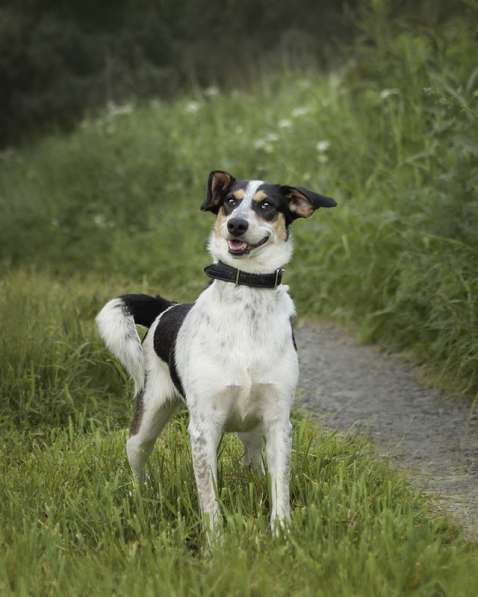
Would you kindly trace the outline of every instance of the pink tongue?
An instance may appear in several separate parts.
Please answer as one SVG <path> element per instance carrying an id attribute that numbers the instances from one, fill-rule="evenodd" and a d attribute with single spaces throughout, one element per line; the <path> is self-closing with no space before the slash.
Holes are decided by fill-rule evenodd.
<path id="1" fill-rule="evenodd" d="M 246 247 L 247 245 L 248 244 L 243 241 L 235 240 L 229 240 L 229 247 L 234 250 L 238 250 Z"/>

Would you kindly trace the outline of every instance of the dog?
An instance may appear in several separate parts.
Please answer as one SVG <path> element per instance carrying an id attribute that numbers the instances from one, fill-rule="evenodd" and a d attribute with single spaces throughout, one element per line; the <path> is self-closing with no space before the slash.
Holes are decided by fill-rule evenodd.
<path id="1" fill-rule="evenodd" d="M 181 403 L 185 402 L 189 412 L 189 432 L 195 478 L 201 512 L 209 529 L 215 530 L 221 522 L 216 492 L 217 472 L 217 448 L 223 432 L 236 432 L 244 446 L 243 462 L 263 475 L 262 449 L 265 438 L 266 460 L 271 483 L 272 510 L 270 520 L 273 532 L 287 524 L 290 518 L 289 485 L 291 446 L 290 412 L 299 373 L 298 360 L 292 325 L 295 309 L 287 287 L 281 283 L 283 269 L 292 256 L 291 224 L 298 218 L 308 218 L 319 208 L 335 207 L 335 200 L 300 187 L 268 183 L 261 180 L 237 180 L 228 172 L 217 170 L 209 173 L 206 197 L 200 209 L 215 214 L 216 218 L 209 240 L 208 248 L 214 263 L 204 269 L 211 282 L 192 304 L 178 304 L 157 296 L 129 294 L 110 300 L 96 317 L 99 332 L 107 346 L 122 363 L 135 382 L 135 410 L 127 443 L 127 456 L 135 478 L 142 484 L 146 461 L 158 436 Z M 142 343 L 136 328 L 138 324 L 149 328 Z"/>

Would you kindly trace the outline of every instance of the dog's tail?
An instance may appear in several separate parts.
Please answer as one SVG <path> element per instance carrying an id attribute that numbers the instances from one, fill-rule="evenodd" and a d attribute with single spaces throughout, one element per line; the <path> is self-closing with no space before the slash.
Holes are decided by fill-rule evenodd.
<path id="1" fill-rule="evenodd" d="M 158 296 L 154 297 L 142 294 L 130 294 L 115 298 L 106 303 L 96 317 L 96 322 L 100 335 L 108 348 L 120 361 L 134 380 L 136 394 L 143 389 L 145 380 L 143 349 L 141 341 L 136 329 L 137 324 L 144 326 L 149 328 L 158 315 L 174 304 L 169 301 Z"/>

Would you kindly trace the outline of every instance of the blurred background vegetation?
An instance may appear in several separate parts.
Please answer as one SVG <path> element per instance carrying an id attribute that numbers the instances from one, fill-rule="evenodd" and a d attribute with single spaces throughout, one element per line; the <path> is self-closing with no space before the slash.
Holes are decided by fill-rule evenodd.
<path id="1" fill-rule="evenodd" d="M 31 139 L 32 133 L 44 132 L 56 126 L 73 126 L 81 116 L 107 104 L 153 97 L 170 98 L 194 87 L 211 85 L 242 86 L 254 83 L 261 73 L 279 69 L 298 69 L 336 66 L 351 55 L 356 41 L 372 48 L 384 40 L 391 25 L 411 26 L 433 39 L 436 29 L 453 18 L 467 18 L 473 11 L 473 1 L 447 0 L 382 0 L 369 3 L 355 0 L 302 0 L 293 3 L 286 0 L 122 0 L 98 2 L 91 0 L 3 0 L 0 6 L 0 146 Z M 367 15 L 371 6 L 386 17 L 386 29 L 380 32 L 368 27 Z"/>

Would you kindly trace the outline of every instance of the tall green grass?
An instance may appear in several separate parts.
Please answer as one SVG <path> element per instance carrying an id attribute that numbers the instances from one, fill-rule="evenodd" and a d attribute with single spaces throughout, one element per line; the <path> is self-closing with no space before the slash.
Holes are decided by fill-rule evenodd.
<path id="1" fill-rule="evenodd" d="M 50 429 L 66 425 L 71 421 L 77 426 L 83 422 L 111 417 L 113 400 L 122 405 L 127 401 L 125 390 L 125 375 L 115 361 L 106 354 L 93 332 L 93 322 L 98 303 L 98 286 L 81 281 L 60 282 L 47 275 L 30 276 L 26 273 L 17 273 L 0 281 L 0 318 L 2 322 L 2 333 L 0 338 L 1 372 L 0 397 L 0 421 L 8 428 L 31 429 L 48 435 Z"/>
<path id="2" fill-rule="evenodd" d="M 38 438 L 26 453 L 22 432 L 11 433 L 1 448 L 2 483 L 0 487 L 0 592 L 4 595 L 254 595 L 454 595 L 474 595 L 478 581 L 476 548 L 470 548 L 442 519 L 429 520 L 423 513 L 423 503 L 410 492 L 404 480 L 373 459 L 368 447 L 359 440 L 344 441 L 331 434 L 318 434 L 311 426 L 295 421 L 292 486 L 293 522 L 288 536 L 273 540 L 268 527 L 269 501 L 267 483 L 240 468 L 240 447 L 231 439 L 225 442 L 220 458 L 219 491 L 225 519 L 223 541 L 209 549 L 201 532 L 184 416 L 179 416 L 169 428 L 149 466 L 150 484 L 140 495 L 134 488 L 124 457 L 125 433 L 98 429 L 81 436 L 67 428 L 48 440 Z"/>
<path id="3" fill-rule="evenodd" d="M 340 71 L 325 75 L 268 77 L 254 92 L 204 93 L 171 104 L 157 101 L 146 106 L 107 111 L 101 119 L 86 122 L 70 136 L 52 137 L 26 151 L 4 154 L 0 176 L 1 256 L 6 267 L 33 267 L 67 276 L 79 272 L 129 279 L 124 289 L 133 289 L 145 281 L 158 290 L 179 299 L 192 299 L 204 284 L 202 268 L 208 261 L 204 246 L 211 223 L 210 215 L 198 212 L 208 171 L 214 168 L 225 168 L 242 177 L 263 177 L 272 181 L 304 185 L 337 197 L 340 207 L 295 224 L 296 256 L 287 273 L 302 315 L 334 317 L 356 324 L 365 339 L 381 339 L 396 348 L 409 350 L 441 372 L 441 383 L 474 395 L 478 387 L 477 316 L 478 275 L 477 122 L 478 86 L 473 21 L 452 20 L 437 29 L 422 31 L 390 24 L 384 2 L 363 17 L 362 25 L 372 43 L 356 46 L 355 59 Z"/>

